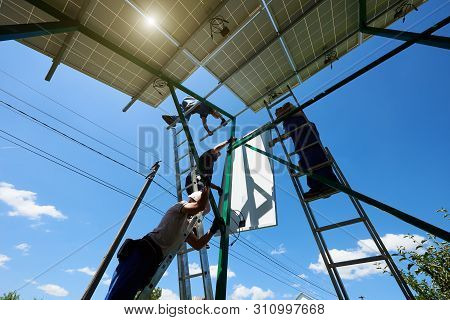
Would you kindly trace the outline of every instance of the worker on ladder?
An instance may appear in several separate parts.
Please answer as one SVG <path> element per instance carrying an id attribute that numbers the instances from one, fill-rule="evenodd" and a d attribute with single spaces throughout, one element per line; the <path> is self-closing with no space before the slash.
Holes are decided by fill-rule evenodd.
<path id="1" fill-rule="evenodd" d="M 218 190 L 219 197 L 222 196 L 223 191 L 222 188 L 212 183 L 211 181 L 214 171 L 214 165 L 216 161 L 217 161 L 221 154 L 220 152 L 227 144 L 232 143 L 237 139 L 233 137 L 233 138 L 218 144 L 213 148 L 208 150 L 202 154 L 199 158 L 199 171 L 195 171 L 194 176 L 195 174 L 196 179 L 195 183 L 196 183 L 199 190 L 203 188 L 205 184 L 210 185 L 212 189 Z M 186 175 L 185 185 L 187 193 L 190 194 L 194 192 L 194 186 L 192 182 L 192 176 L 189 172 L 187 176 Z"/>
<path id="2" fill-rule="evenodd" d="M 207 118 L 210 114 L 215 118 L 221 120 L 221 126 L 225 126 L 227 123 L 220 113 L 216 111 L 204 103 L 192 97 L 188 96 L 182 101 L 181 107 L 185 113 L 186 122 L 187 120 L 188 122 L 192 114 L 197 113 L 200 117 L 202 121 L 203 126 L 209 135 L 213 135 L 213 132 L 209 128 L 207 122 Z M 162 118 L 169 126 L 173 124 L 178 118 L 177 116 L 163 115 Z"/>
<path id="3" fill-rule="evenodd" d="M 319 175 L 334 182 L 340 183 L 334 173 L 330 162 L 320 141 L 319 133 L 314 123 L 309 121 L 303 111 L 300 110 L 287 118 L 283 120 L 283 128 L 293 141 L 295 148 L 295 152 L 300 156 L 299 166 L 303 172 L 311 171 L 315 174 Z M 308 176 L 307 181 L 310 190 L 303 194 L 305 201 L 310 201 L 321 198 L 326 198 L 335 193 L 336 189 L 328 186 Z M 278 118 L 295 108 L 289 101 L 275 111 Z"/>
<path id="4" fill-rule="evenodd" d="M 169 253 L 179 247 L 183 240 L 187 242 L 195 249 L 199 250 L 205 246 L 216 232 L 225 225 L 223 219 L 214 219 L 213 223 L 209 231 L 199 239 L 192 231 L 186 238 L 185 235 L 190 218 L 203 211 L 203 215 L 209 212 L 209 206 L 208 199 L 210 189 L 208 185 L 202 191 L 198 191 L 190 195 L 188 202 L 184 201 L 179 202 L 169 208 L 157 227 L 142 238 L 137 240 L 126 239 L 119 250 L 117 255 L 119 263 L 115 271 L 107 294 L 105 300 L 130 300 L 134 299 L 137 293 L 143 289 L 152 278 L 157 270 L 160 264 Z"/>

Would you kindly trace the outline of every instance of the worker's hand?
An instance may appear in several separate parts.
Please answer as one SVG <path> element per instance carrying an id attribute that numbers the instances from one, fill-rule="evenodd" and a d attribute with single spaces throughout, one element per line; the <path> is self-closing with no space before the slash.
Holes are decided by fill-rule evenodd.
<path id="1" fill-rule="evenodd" d="M 237 140 L 236 137 L 231 137 L 228 141 L 229 144 L 231 144 L 235 142 Z"/>
<path id="2" fill-rule="evenodd" d="M 226 230 L 225 229 L 225 223 L 222 217 L 218 218 L 216 217 L 214 220 L 212 225 L 210 229 L 210 232 L 214 234 L 220 229 L 222 231 Z"/>

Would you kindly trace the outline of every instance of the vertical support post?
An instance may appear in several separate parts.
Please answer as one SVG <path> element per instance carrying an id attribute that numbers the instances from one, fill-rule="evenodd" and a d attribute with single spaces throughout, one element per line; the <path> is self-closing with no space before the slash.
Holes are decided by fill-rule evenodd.
<path id="1" fill-rule="evenodd" d="M 104 258 L 83 295 L 81 299 L 84 300 L 89 300 L 92 296 L 95 291 L 105 272 L 111 260 L 121 241 L 127 230 L 139 207 L 142 201 L 160 166 L 160 160 L 153 165 L 149 174 L 146 178 L 146 181 L 140 193 L 136 199 L 126 219 L 120 229 L 117 235 Z"/>
<path id="2" fill-rule="evenodd" d="M 229 231 L 231 208 L 232 175 L 234 151 L 230 143 L 228 147 L 226 156 L 224 174 L 222 184 L 222 189 L 224 190 L 223 197 L 223 201 L 221 207 L 222 217 L 224 220 L 226 225 L 225 230 L 221 230 L 220 246 L 218 268 L 215 298 L 217 300 L 226 300 L 227 280 L 228 261 L 229 251 Z M 235 138 L 236 120 L 234 117 L 232 121 L 230 133 L 230 138 Z"/>
<path id="3" fill-rule="evenodd" d="M 366 0 L 359 0 L 359 26 L 360 30 L 366 27 L 367 17 L 367 5 Z"/>

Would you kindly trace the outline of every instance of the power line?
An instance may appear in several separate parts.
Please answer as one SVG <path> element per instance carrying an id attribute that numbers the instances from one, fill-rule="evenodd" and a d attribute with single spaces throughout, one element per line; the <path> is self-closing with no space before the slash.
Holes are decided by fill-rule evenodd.
<path id="1" fill-rule="evenodd" d="M 90 146 L 76 139 L 61 131 L 38 119 L 19 109 L 4 101 L 0 100 L 0 104 L 1 103 L 9 108 L 9 110 L 14 112 L 42 126 L 47 129 L 52 131 L 87 149 L 115 163 L 141 176 L 145 177 L 145 175 L 138 171 L 117 160 Z M 155 184 L 170 194 L 177 199 L 177 196 L 167 189 L 160 184 L 154 181 Z M 0 88 L 0 91 L 5 91 Z M 74 129 L 78 131 L 80 130 Z M 96 140 L 98 139 L 92 138 Z"/>
<path id="2" fill-rule="evenodd" d="M 86 178 L 103 186 L 107 188 L 123 195 L 134 200 L 136 200 L 137 197 L 126 191 L 100 178 L 85 171 L 74 165 L 55 156 L 7 132 L 1 129 L 0 128 L 0 132 L 9 136 L 21 142 L 34 149 L 40 151 L 38 152 L 33 150 L 16 142 L 2 136 L 0 138 L 7 141 L 36 155 L 43 158 L 68 170 Z M 142 200 L 142 204 L 146 206 L 156 212 L 160 214 L 162 211 L 156 207 Z M 38 153 L 40 152 L 44 154 Z"/>
<path id="3" fill-rule="evenodd" d="M 128 192 L 96 176 L 91 174 L 76 166 L 71 164 L 70 163 L 55 156 L 5 131 L 0 128 L 0 132 L 9 136 L 31 147 L 39 151 L 38 152 L 16 142 L 8 138 L 0 136 L 0 138 L 49 161 L 62 167 L 70 171 L 82 176 L 107 188 L 111 190 L 133 199 L 136 199 L 136 197 Z M 262 272 L 278 281 L 283 283 L 295 289 L 298 289 L 284 281 L 279 279 L 259 268 L 252 265 L 240 258 L 236 255 L 231 253 L 232 256 L 241 261 Z M 142 204 L 160 215 L 164 215 L 164 212 L 158 208 L 142 200 Z M 79 249 L 75 251 L 76 253 Z M 40 152 L 44 154 L 38 153 Z M 89 243 L 93 241 L 87 242 Z M 60 261 L 56 263 L 60 263 Z"/>
<path id="4" fill-rule="evenodd" d="M 100 129 L 104 131 L 118 139 L 128 144 L 145 153 L 150 152 L 157 157 L 156 153 L 149 150 L 145 150 L 138 146 L 124 139 L 118 135 L 98 124 L 92 121 L 86 117 L 80 114 L 68 107 L 32 87 L 27 84 L 14 76 L 1 69 L 0 68 L 0 72 L 7 76 L 40 95 L 51 101 L 57 105 L 67 110 Z M 57 121 L 82 134 L 105 146 L 126 157 L 138 163 L 138 164 L 147 168 L 146 164 L 144 164 L 124 153 L 83 132 L 80 131 L 74 127 L 59 119 L 53 116 L 39 108 L 19 98 L 11 93 L 4 90 L 0 88 L 0 90 L 12 97 L 24 103 L 33 108 Z M 157 173 L 160 177 L 172 186 L 174 187 L 176 186 L 161 174 Z M 166 163 L 162 161 L 163 165 L 170 170 L 174 171 L 174 169 Z"/>

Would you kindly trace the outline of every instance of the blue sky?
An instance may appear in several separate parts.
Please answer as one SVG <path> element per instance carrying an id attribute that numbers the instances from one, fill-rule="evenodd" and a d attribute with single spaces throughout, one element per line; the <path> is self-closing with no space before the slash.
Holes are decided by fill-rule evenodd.
<path id="1" fill-rule="evenodd" d="M 447 122 L 450 117 L 448 93 L 450 66 L 447 50 L 415 45 L 307 109 L 307 114 L 318 126 L 323 141 L 331 150 L 354 189 L 445 229 L 450 226 L 434 211 L 441 207 L 449 207 L 450 173 L 448 169 L 450 127 Z M 0 293 L 18 289 L 23 298 L 64 299 L 79 299 L 116 233 L 120 222 L 133 204 L 130 200 L 0 139 Z M 51 82 L 44 81 L 51 59 L 15 42 L 0 42 L 0 99 L 52 125 L 137 170 L 137 163 L 40 113 L 15 96 L 136 159 L 140 156 L 134 144 L 151 150 L 145 160 L 150 165 L 158 159 L 173 168 L 172 143 L 159 116 L 165 111 L 174 112 L 172 101 L 168 99 L 157 110 L 138 102 L 125 114 L 121 112 L 129 97 L 61 64 Z M 281 172 L 276 175 L 278 226 L 240 235 L 246 240 L 299 276 L 307 279 L 332 292 L 332 287 L 318 260 L 318 251 L 287 173 Z M 143 182 L 142 177 L 1 107 L 0 120 L 2 129 L 134 194 L 138 193 Z M 279 282 L 230 256 L 229 298 L 256 298 L 279 299 L 291 298 L 303 291 L 323 299 L 334 299 L 332 295 L 311 286 L 248 249 L 239 241 L 230 249 L 284 282 Z M 401 43 L 387 39 L 373 38 L 312 78 L 294 90 L 300 100 L 306 99 Z M 403 297 L 391 277 L 377 273 L 369 266 L 344 271 L 346 285 L 351 298 L 364 296 L 368 299 L 395 299 Z M 326 234 L 327 243 L 337 257 L 361 257 L 372 253 L 368 241 L 368 234 L 359 225 Z M 369 206 L 364 207 L 390 249 L 403 242 L 402 234 L 409 233 L 425 236 L 423 232 Z M 393 27 L 421 31 L 450 14 L 450 6 L 438 1 L 430 1 L 407 17 L 405 24 L 397 23 Z M 339 194 L 326 201 L 317 201 L 313 206 L 320 224 L 326 224 L 353 217 L 354 212 L 346 197 Z M 139 237 L 151 230 L 160 219 L 159 214 L 143 207 L 138 213 L 126 236 Z M 269 120 L 264 110 L 258 113 L 248 111 L 238 118 L 238 137 Z M 203 96 L 217 84 L 205 70 L 200 69 L 184 83 Z M 176 200 L 156 185 L 152 185 L 145 200 L 164 211 Z M 210 100 L 234 114 L 244 107 L 228 90 L 221 89 Z M 172 265 L 160 283 L 167 298 L 178 295 L 176 266 Z M 198 147 L 204 150 L 226 136 L 229 130 L 224 130 Z M 125 142 L 63 108 L 68 107 L 130 143 Z M 163 166 L 160 173 L 174 184 L 173 170 Z M 103 300 L 108 285 L 101 284 L 93 296 Z M 217 265 L 217 250 L 213 247 L 209 252 L 210 265 Z M 199 279 L 192 281 L 194 295 L 201 295 Z M 223 160 L 216 167 L 215 182 L 220 182 Z M 175 192 L 171 185 L 159 176 L 155 181 Z M 149 132 L 146 141 L 139 141 L 139 129 Z M 192 268 L 199 264 L 197 255 L 190 255 Z M 110 278 L 116 265 L 114 259 L 106 273 Z M 447 26 L 436 34 L 449 36 L 450 30 Z M 194 116 L 191 123 L 200 127 L 200 121 Z"/>

